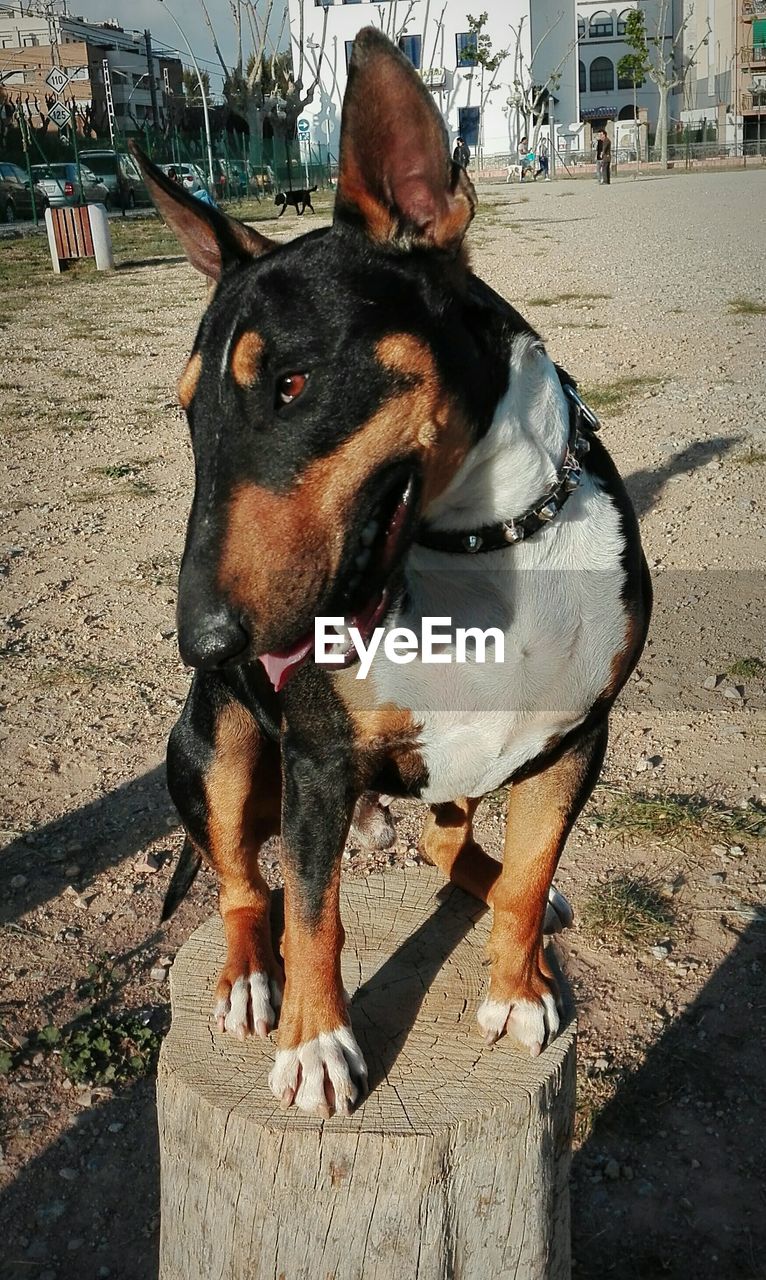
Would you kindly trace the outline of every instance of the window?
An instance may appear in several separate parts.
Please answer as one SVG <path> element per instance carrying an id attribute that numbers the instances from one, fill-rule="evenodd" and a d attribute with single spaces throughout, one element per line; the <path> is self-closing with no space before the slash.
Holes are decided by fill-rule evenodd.
<path id="1" fill-rule="evenodd" d="M 30 36 L 25 36 L 23 39 L 23 45 L 26 47 L 35 47 L 39 46 L 39 41 L 38 36 L 32 35 Z"/>
<path id="2" fill-rule="evenodd" d="M 586 26 L 585 19 L 580 15 L 577 20 L 577 25 L 578 39 L 581 40 L 585 38 L 586 32 Z"/>
<path id="3" fill-rule="evenodd" d="M 631 75 L 623 76 L 618 74 L 617 86 L 619 90 L 633 89 L 633 80 Z M 643 76 L 636 81 L 636 87 L 639 88 L 644 84 Z"/>
<path id="4" fill-rule="evenodd" d="M 399 48 L 412 63 L 415 68 L 420 69 L 421 63 L 421 45 L 422 41 L 421 36 L 405 36 L 400 37 L 398 44 Z"/>
<path id="5" fill-rule="evenodd" d="M 585 63 L 580 59 L 578 64 L 579 70 L 579 92 L 582 94 L 587 92 Z"/>
<path id="6" fill-rule="evenodd" d="M 354 40 L 345 40 L 345 48 L 346 70 L 348 72 L 354 45 Z"/>
<path id="7" fill-rule="evenodd" d="M 459 108 L 459 133 L 468 146 L 474 148 L 478 146 L 479 140 L 480 118 L 480 108 L 476 106 Z"/>
<path id="8" fill-rule="evenodd" d="M 476 54 L 477 50 L 476 45 L 476 37 L 470 33 L 456 33 L 457 63 L 457 67 L 472 67 L 477 65 Z"/>
<path id="9" fill-rule="evenodd" d="M 627 9 L 618 14 L 616 31 L 618 36 L 625 36 L 627 29 L 627 19 L 632 11 Z"/>
<path id="10" fill-rule="evenodd" d="M 605 57 L 599 57 L 592 62 L 590 68 L 590 92 L 612 92 L 614 88 L 614 67 L 610 59 Z"/>
<path id="11" fill-rule="evenodd" d="M 613 25 L 613 20 L 610 14 L 605 11 L 599 11 L 591 16 L 589 26 L 589 34 L 590 38 L 599 38 L 612 37 L 614 32 Z"/>

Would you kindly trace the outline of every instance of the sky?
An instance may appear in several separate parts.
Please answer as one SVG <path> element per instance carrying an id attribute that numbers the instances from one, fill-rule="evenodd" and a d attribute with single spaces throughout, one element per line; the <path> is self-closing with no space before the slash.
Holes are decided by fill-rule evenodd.
<path id="1" fill-rule="evenodd" d="M 180 37 L 161 0 L 68 0 L 68 12 L 85 20 L 98 22 L 113 18 L 128 31 L 149 28 L 158 51 L 163 43 L 178 49 L 187 64 L 189 59 Z M 199 0 L 169 0 L 169 7 L 183 29 L 202 70 L 210 72 L 213 92 L 221 91 L 222 75 Z M 233 63 L 236 57 L 234 28 L 229 0 L 206 0 L 206 6 L 225 60 Z M 268 29 L 276 40 L 281 24 L 280 0 L 276 0 Z M 252 47 L 248 42 L 249 27 L 243 13 L 243 27 L 245 58 Z M 265 8 L 262 0 L 256 0 L 259 13 Z"/>

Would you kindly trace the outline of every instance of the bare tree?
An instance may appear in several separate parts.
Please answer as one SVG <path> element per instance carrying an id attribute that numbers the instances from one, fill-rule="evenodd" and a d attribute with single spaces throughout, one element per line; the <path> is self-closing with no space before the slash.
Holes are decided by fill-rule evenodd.
<path id="1" fill-rule="evenodd" d="M 645 73 L 658 89 L 659 101 L 657 129 L 655 145 L 659 146 L 661 166 L 667 167 L 668 155 L 668 101 L 670 93 L 676 88 L 685 86 L 688 76 L 695 65 L 700 48 L 708 42 L 711 30 L 709 17 L 707 21 L 705 32 L 683 62 L 682 41 L 693 15 L 693 5 L 689 9 L 673 38 L 665 36 L 671 0 L 659 0 L 656 12 L 656 26 L 653 34 L 648 35 L 649 58 Z"/>
<path id="2" fill-rule="evenodd" d="M 560 86 L 563 68 L 575 49 L 577 42 L 576 36 L 572 41 L 561 58 L 546 75 L 541 74 L 542 46 L 564 16 L 562 11 L 545 31 L 532 49 L 528 61 L 524 54 L 524 26 L 526 19 L 523 15 L 517 26 L 509 24 L 514 40 L 514 65 L 513 82 L 508 86 L 510 91 L 507 103 L 524 121 L 523 133 L 518 129 L 517 146 L 521 136 L 531 137 L 530 150 L 536 151 L 546 105 L 549 98 Z M 554 146 L 554 139 L 550 139 L 550 146 Z"/>

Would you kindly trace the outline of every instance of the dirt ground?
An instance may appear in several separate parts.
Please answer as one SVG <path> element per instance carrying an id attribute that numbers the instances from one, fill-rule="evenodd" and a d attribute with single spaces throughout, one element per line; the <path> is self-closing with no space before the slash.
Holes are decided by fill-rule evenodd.
<path id="1" fill-rule="evenodd" d="M 616 710 L 604 778 L 567 847 L 557 882 L 573 903 L 577 921 L 557 946 L 580 1013 L 579 1098 L 572 1186 L 574 1276 L 598 1279 L 752 1280 L 766 1276 L 766 1096 L 763 1087 L 766 796 L 764 602 L 766 459 L 766 262 L 762 253 L 766 172 L 619 179 L 608 189 L 587 181 L 485 188 L 471 237 L 475 267 L 541 330 L 552 356 L 576 375 L 603 421 L 603 434 L 635 497 L 658 596 L 649 646 Z M 0 419 L 2 423 L 0 703 L 3 757 L 0 907 L 4 983 L 0 999 L 0 1187 L 3 1193 L 2 1278 L 153 1280 L 157 1273 L 158 1171 L 152 1076 L 130 1076 L 154 1055 L 167 1019 L 167 970 L 186 935 L 214 909 L 214 885 L 204 874 L 168 926 L 156 923 L 180 837 L 163 782 L 164 742 L 184 700 L 189 678 L 177 655 L 174 626 L 175 579 L 192 487 L 191 453 L 174 389 L 204 304 L 204 286 L 156 219 L 113 225 L 119 270 L 102 277 L 87 267 L 53 278 L 41 238 L 0 241 Z M 397 805 L 398 841 L 393 855 L 346 851 L 349 875 L 416 858 L 421 810 Z M 500 854 L 501 808 L 493 796 L 479 822 L 489 852 Z M 99 1018 L 125 1019 L 120 1047 L 99 1039 Z M 97 1055 L 113 1065 L 115 1080 L 88 1084 Z M 287 215 L 267 233 L 289 237 L 300 225 Z M 265 857 L 268 876 L 278 882 L 276 848 Z M 614 885 L 624 887 L 624 912 L 615 906 Z"/>

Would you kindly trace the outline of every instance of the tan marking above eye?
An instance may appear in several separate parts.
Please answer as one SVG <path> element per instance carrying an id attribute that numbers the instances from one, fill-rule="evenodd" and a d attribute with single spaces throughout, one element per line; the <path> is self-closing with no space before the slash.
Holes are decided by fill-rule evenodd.
<path id="1" fill-rule="evenodd" d="M 188 410 L 197 388 L 202 368 L 202 358 L 198 351 L 191 356 L 178 382 L 177 389 L 178 400 L 183 410 Z"/>
<path id="2" fill-rule="evenodd" d="M 259 333 L 249 330 L 242 333 L 235 343 L 231 352 L 230 363 L 231 372 L 235 382 L 244 389 L 252 387 L 259 375 L 265 342 Z"/>

